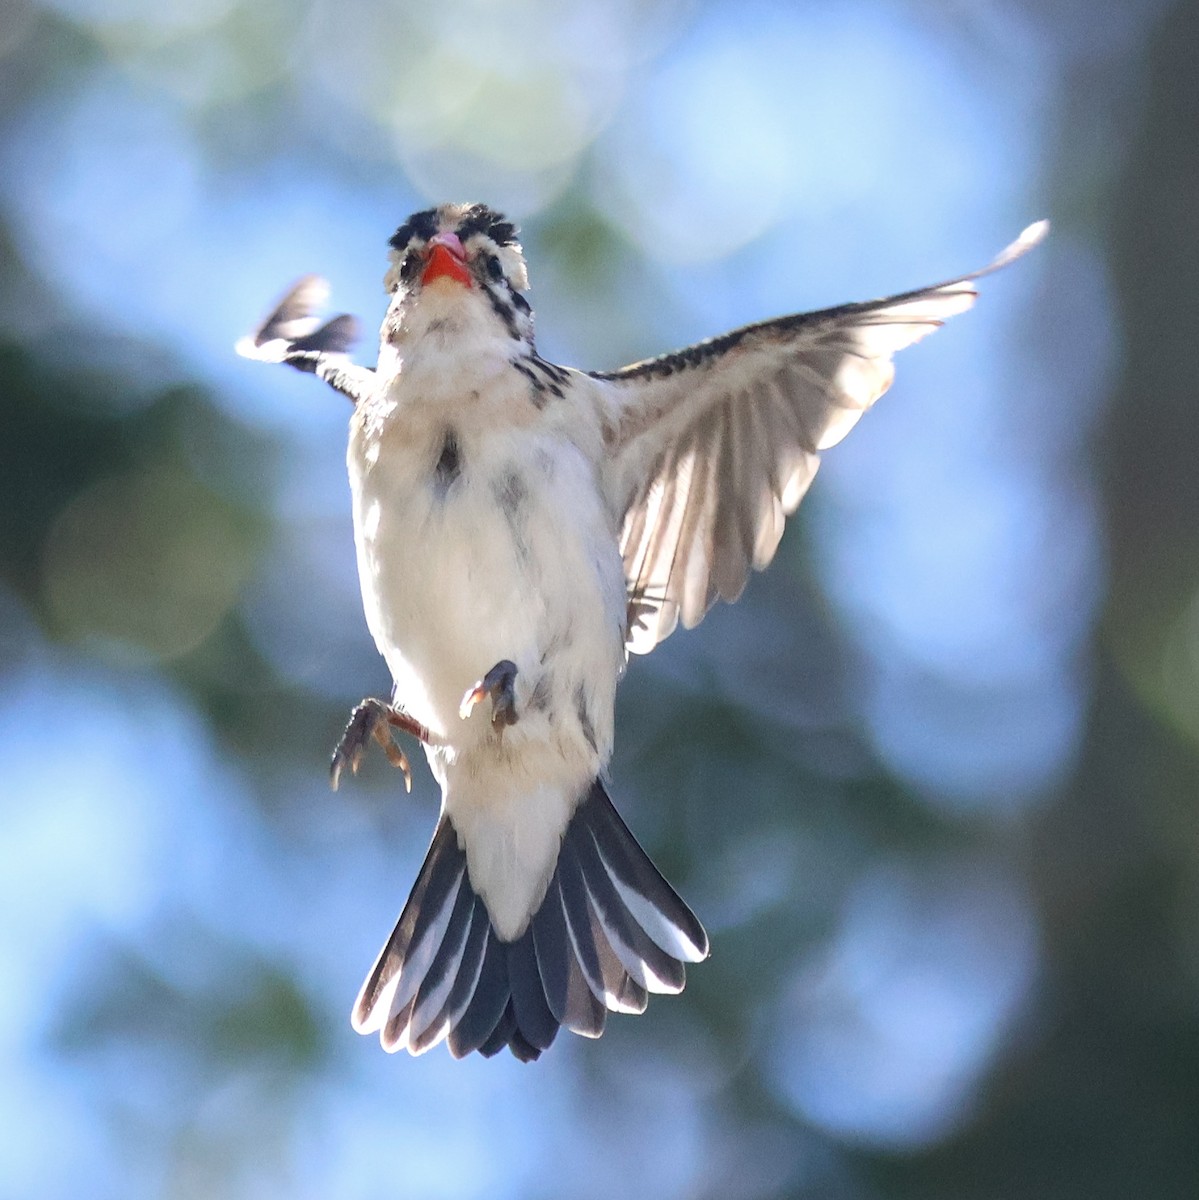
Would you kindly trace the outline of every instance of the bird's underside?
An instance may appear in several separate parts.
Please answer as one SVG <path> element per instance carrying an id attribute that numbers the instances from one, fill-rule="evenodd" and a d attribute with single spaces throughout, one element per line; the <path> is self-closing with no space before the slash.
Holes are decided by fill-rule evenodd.
<path id="1" fill-rule="evenodd" d="M 1045 236 L 1045 222 L 1033 226 L 980 272 L 882 299 L 766 321 L 618 371 L 587 374 L 546 363 L 535 351 L 524 261 L 512 225 L 484 206 L 447 205 L 414 215 L 394 236 L 378 369 L 356 366 L 348 357 L 357 322 L 344 315 L 322 324 L 313 314 L 327 289 L 311 275 L 295 285 L 239 351 L 315 374 L 354 403 L 349 467 L 367 621 L 397 683 L 393 702 L 363 701 L 334 756 L 333 784 L 374 739 L 408 775 L 407 759 L 390 738 L 395 728 L 421 739 L 444 794 L 441 818 L 416 884 L 355 1005 L 354 1028 L 379 1033 L 385 1047 L 419 1053 L 445 1039 L 454 1055 L 509 1049 L 521 1059 L 536 1058 L 561 1028 L 598 1037 L 608 1011 L 641 1012 L 649 993 L 682 990 L 685 964 L 707 956 L 703 927 L 642 851 L 611 804 L 600 778 L 610 752 L 613 692 L 626 650 L 645 654 L 681 623 L 696 626 L 717 598 L 736 600 L 752 570 L 765 568 L 816 471 L 819 453 L 838 442 L 892 382 L 891 357 L 975 302 L 975 281 L 1015 260 Z"/>

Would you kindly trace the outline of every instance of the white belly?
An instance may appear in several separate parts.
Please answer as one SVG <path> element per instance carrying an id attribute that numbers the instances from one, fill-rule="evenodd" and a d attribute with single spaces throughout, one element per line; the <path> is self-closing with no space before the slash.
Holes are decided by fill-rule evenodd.
<path id="1" fill-rule="evenodd" d="M 583 722 L 601 762 L 610 752 L 615 684 L 623 666 L 624 581 L 614 532 L 601 502 L 593 468 L 577 447 L 558 436 L 529 429 L 455 429 L 456 469 L 440 471 L 447 425 L 393 420 L 367 434 L 356 422 L 348 455 L 361 583 L 368 625 L 396 683 L 396 702 L 453 749 L 452 760 L 493 737 L 489 703 L 483 703 L 465 723 L 458 714 L 463 695 L 497 662 L 507 658 L 517 665 L 516 699 L 519 722 L 503 735 L 513 748 L 529 739 L 548 741 Z"/>

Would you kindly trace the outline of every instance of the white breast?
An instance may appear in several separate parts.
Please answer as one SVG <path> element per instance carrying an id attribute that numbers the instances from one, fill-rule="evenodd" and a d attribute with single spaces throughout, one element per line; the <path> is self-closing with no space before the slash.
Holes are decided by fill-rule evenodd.
<path id="1" fill-rule="evenodd" d="M 511 417 L 527 410 L 527 382 L 514 371 L 494 381 L 482 396 L 446 403 L 413 402 L 398 386 L 378 411 L 354 422 L 348 456 L 360 574 L 368 625 L 395 679 L 397 702 L 440 738 L 463 749 L 488 730 L 489 705 L 482 705 L 464 726 L 457 712 L 464 693 L 499 660 L 509 659 L 517 665 L 517 710 L 529 722 L 515 740 L 545 732 L 540 725 L 584 705 L 603 759 L 610 745 L 614 686 L 622 666 L 623 576 L 611 522 L 600 499 L 594 466 L 574 442 L 540 421 L 514 425 Z"/>

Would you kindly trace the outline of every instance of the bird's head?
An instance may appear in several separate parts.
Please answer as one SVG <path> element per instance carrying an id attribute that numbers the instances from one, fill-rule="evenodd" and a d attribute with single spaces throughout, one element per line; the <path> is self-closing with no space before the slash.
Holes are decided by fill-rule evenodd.
<path id="1" fill-rule="evenodd" d="M 531 308 L 522 293 L 528 286 L 527 269 L 515 226 L 502 215 L 482 204 L 446 204 L 410 215 L 390 239 L 390 267 L 383 281 L 394 302 L 406 306 L 420 297 L 440 293 L 443 304 L 480 304 L 494 315 L 512 338 L 532 338 Z"/>

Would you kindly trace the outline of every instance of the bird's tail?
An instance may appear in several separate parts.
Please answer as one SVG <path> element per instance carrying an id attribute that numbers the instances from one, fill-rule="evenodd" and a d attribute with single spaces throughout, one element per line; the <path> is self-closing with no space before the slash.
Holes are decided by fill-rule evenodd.
<path id="1" fill-rule="evenodd" d="M 476 1050 L 489 1057 L 508 1046 L 521 1061 L 535 1060 L 552 1042 L 561 1026 L 593 1038 L 603 1033 L 607 1011 L 642 1013 L 650 992 L 677 993 L 685 986 L 685 963 L 705 959 L 709 941 L 699 921 L 657 870 L 615 810 L 600 781 L 596 779 L 574 813 L 563 836 L 559 858 L 542 903 L 523 932 L 512 942 L 499 937 L 484 903 L 471 884 L 466 858 L 450 819 L 443 813 L 416 883 L 393 932 L 363 986 L 351 1018 L 360 1033 L 380 1032 L 383 1048 L 419 1054 L 446 1038 L 455 1058 Z"/>

